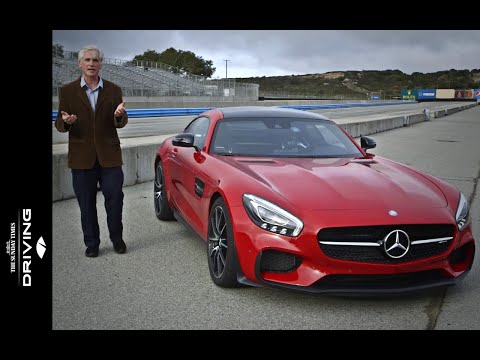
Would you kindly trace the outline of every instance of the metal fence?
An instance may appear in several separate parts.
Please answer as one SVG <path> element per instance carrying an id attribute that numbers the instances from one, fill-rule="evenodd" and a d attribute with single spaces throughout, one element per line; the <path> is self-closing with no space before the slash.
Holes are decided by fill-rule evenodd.
<path id="1" fill-rule="evenodd" d="M 101 75 L 104 79 L 114 82 L 121 87 L 124 96 L 159 97 L 164 97 L 180 96 L 184 99 L 190 97 L 219 97 L 246 101 L 259 99 L 259 84 L 240 83 L 232 79 L 219 79 L 211 80 L 204 77 L 185 72 L 175 67 L 161 63 L 146 61 L 130 61 L 108 58 L 104 58 L 102 66 Z M 59 96 L 61 86 L 76 79 L 82 74 L 78 66 L 78 52 L 66 51 L 61 52 L 53 50 L 52 55 L 52 96 Z"/>
<path id="2" fill-rule="evenodd" d="M 287 92 L 263 91 L 259 91 L 259 97 L 267 99 L 292 99 L 299 100 L 303 99 L 308 100 L 365 100 L 370 99 L 370 94 L 362 94 L 360 93 L 356 95 L 348 94 L 340 94 L 331 92 L 315 93 L 300 93 L 302 94 Z"/>

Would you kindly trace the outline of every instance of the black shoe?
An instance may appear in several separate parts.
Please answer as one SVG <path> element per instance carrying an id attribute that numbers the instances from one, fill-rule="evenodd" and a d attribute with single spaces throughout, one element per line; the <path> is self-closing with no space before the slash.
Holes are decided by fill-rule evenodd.
<path id="1" fill-rule="evenodd" d="M 126 251 L 126 245 L 124 241 L 122 240 L 121 240 L 117 243 L 115 243 L 113 244 L 115 252 L 119 254 L 124 254 Z"/>
<path id="2" fill-rule="evenodd" d="M 85 252 L 85 256 L 90 257 L 97 257 L 98 255 L 99 250 L 98 247 L 87 247 L 86 251 Z"/>

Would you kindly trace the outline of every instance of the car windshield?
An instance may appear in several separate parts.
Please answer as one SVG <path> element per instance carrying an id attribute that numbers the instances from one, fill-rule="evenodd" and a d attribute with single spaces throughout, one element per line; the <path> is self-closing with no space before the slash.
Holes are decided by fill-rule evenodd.
<path id="1" fill-rule="evenodd" d="M 278 157 L 362 157 L 361 153 L 354 144 L 337 125 L 329 121 L 318 119 L 286 118 L 265 118 L 247 118 L 223 119 L 217 123 L 210 149 L 211 154 L 235 156 Z"/>

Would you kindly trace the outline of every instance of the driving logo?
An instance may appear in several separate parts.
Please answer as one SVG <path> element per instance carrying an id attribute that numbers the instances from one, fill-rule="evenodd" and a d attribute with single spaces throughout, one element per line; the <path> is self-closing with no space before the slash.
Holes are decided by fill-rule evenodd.
<path id="1" fill-rule="evenodd" d="M 42 273 L 42 270 L 34 270 L 34 268 L 41 269 L 46 263 L 42 259 L 46 257 L 48 248 L 44 237 L 38 234 L 40 226 L 33 224 L 33 213 L 32 209 L 18 209 L 10 222 L 10 236 L 6 244 L 6 251 L 10 265 L 9 267 L 10 273 L 16 277 L 18 286 L 27 287 L 32 287 L 33 273 Z"/>
<path id="2" fill-rule="evenodd" d="M 401 230 L 394 230 L 387 234 L 383 241 L 385 253 L 391 258 L 397 259 L 401 258 L 406 255 L 409 249 L 410 245 L 410 241 L 409 237 L 407 233 Z"/>
<path id="3" fill-rule="evenodd" d="M 40 237 L 38 241 L 37 240 L 36 249 L 37 253 L 40 258 L 41 259 L 42 259 L 45 253 L 46 249 L 46 245 L 43 239 L 43 237 Z"/>

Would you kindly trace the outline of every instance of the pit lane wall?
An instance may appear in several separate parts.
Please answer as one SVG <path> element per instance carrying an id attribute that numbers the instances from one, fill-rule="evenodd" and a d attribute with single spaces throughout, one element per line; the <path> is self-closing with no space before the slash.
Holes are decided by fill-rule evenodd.
<path id="1" fill-rule="evenodd" d="M 123 167 L 124 175 L 124 186 L 134 185 L 139 183 L 154 180 L 154 171 L 153 160 L 157 151 L 163 140 L 157 140 L 149 143 L 144 141 L 139 144 L 134 144 L 122 145 L 122 154 L 124 163 Z M 410 126 L 417 123 L 449 115 L 478 105 L 478 102 L 441 110 L 433 111 L 427 114 L 423 112 L 406 116 L 395 117 L 362 122 L 358 122 L 339 124 L 353 137 L 358 137 L 362 135 L 369 135 L 406 126 Z M 52 155 L 52 201 L 56 201 L 68 199 L 75 197 L 73 190 L 71 178 L 71 170 L 68 168 L 66 152 L 54 152 Z"/>

